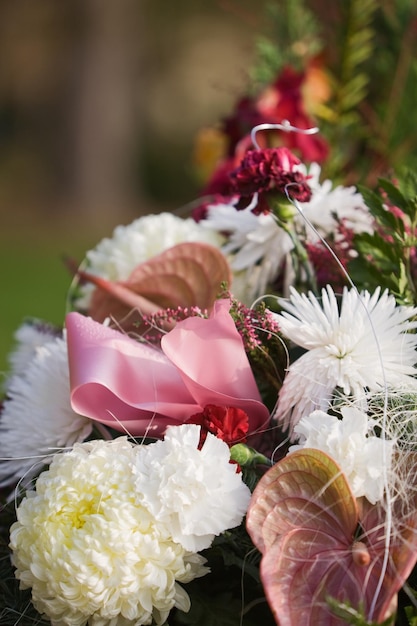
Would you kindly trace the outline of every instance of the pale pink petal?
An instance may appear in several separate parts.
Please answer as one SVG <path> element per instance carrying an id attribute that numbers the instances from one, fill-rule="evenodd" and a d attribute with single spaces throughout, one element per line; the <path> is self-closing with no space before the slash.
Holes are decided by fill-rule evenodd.
<path id="1" fill-rule="evenodd" d="M 249 415 L 249 433 L 254 433 L 265 427 L 269 419 L 269 412 L 262 402 L 241 338 L 229 313 L 230 304 L 229 300 L 220 300 L 215 303 L 212 314 L 209 319 L 191 317 L 180 323 L 162 339 L 161 345 L 165 354 L 177 367 L 186 386 L 199 405 L 214 404 L 220 406 L 231 406 L 243 409 Z"/>
<path id="2" fill-rule="evenodd" d="M 98 323 L 77 313 L 70 313 L 66 318 L 72 405 L 80 413 L 122 431 L 124 426 L 128 432 L 134 435 L 141 435 L 148 431 L 151 435 L 161 436 L 168 424 L 182 423 L 185 415 L 191 415 L 197 408 L 194 400 L 186 388 L 177 370 L 162 352 L 140 343 L 119 332 Z"/>
<path id="3" fill-rule="evenodd" d="M 162 339 L 162 351 L 136 341 L 123 334 L 76 313 L 67 315 L 67 334 L 73 409 L 81 414 L 136 436 L 146 433 L 160 437 L 168 425 L 182 423 L 209 404 L 242 408 L 249 415 L 249 433 L 254 433 L 268 422 L 269 410 L 263 405 L 239 334 L 229 313 L 229 300 L 217 303 L 210 319 L 188 317 Z"/>

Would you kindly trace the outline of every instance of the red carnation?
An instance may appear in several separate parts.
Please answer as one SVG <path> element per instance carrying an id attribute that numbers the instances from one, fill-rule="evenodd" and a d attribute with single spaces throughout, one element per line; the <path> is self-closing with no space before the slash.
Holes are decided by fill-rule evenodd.
<path id="1" fill-rule="evenodd" d="M 207 436 L 207 433 L 211 433 L 221 439 L 230 446 L 239 443 L 245 443 L 249 425 L 248 415 L 241 409 L 233 407 L 228 407 L 212 405 L 206 405 L 201 413 L 195 414 L 190 417 L 187 423 L 197 424 L 201 426 L 200 446 L 202 446 Z"/>
<path id="2" fill-rule="evenodd" d="M 300 160 L 289 150 L 284 147 L 248 151 L 243 158 L 239 167 L 231 173 L 232 187 L 234 192 L 242 197 L 250 197 L 257 193 L 261 196 L 269 191 L 276 190 L 285 195 L 288 194 L 292 198 L 302 202 L 308 202 L 311 198 L 312 193 L 307 181 L 307 177 L 298 171 L 294 171 L 294 166 L 300 164 Z M 258 214 L 265 210 L 265 198 L 260 197 L 258 206 L 253 212 Z M 245 203 L 241 202 L 238 208 L 244 208 Z"/>

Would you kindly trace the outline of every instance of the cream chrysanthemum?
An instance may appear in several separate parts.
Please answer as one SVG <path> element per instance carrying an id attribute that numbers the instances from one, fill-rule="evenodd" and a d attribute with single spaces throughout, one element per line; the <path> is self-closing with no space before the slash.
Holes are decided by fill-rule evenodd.
<path id="1" fill-rule="evenodd" d="M 189 596 L 177 582 L 187 582 L 208 572 L 201 556 L 189 553 L 171 538 L 164 525 L 160 525 L 135 495 L 135 480 L 133 472 L 137 448 L 122 437 L 112 441 L 95 441 L 75 445 L 71 452 L 56 455 L 49 469 L 40 475 L 36 485 L 36 491 L 29 492 L 17 510 L 17 522 L 12 526 L 10 545 L 13 551 L 13 560 L 22 588 L 32 588 L 32 599 L 37 610 L 49 617 L 53 626 L 138 626 L 144 624 L 163 624 L 173 606 L 185 611 L 189 610 Z"/>
<path id="2" fill-rule="evenodd" d="M 49 463 L 57 449 L 66 448 L 87 438 L 93 429 L 91 420 L 74 412 L 70 404 L 70 387 L 67 348 L 65 340 L 60 337 L 52 338 L 33 350 L 34 357 L 26 364 L 25 370 L 20 366 L 17 373 L 10 378 L 7 385 L 7 396 L 3 404 L 0 415 L 0 486 L 12 484 L 24 477 L 23 484 L 27 485 L 30 480 L 39 470 L 42 465 Z"/>
<path id="3" fill-rule="evenodd" d="M 162 214 L 144 216 L 135 220 L 130 225 L 120 225 L 115 229 L 111 238 L 105 238 L 93 249 L 86 254 L 86 268 L 90 274 L 96 275 L 111 281 L 126 280 L 137 265 L 152 258 L 175 245 L 186 242 L 204 242 L 219 248 L 224 238 L 218 233 L 202 227 L 191 218 L 183 219 L 170 213 L 160 213 Z M 92 285 L 86 285 L 79 289 L 82 295 L 77 301 L 77 306 L 87 308 L 91 294 L 94 289 Z"/>
<path id="4" fill-rule="evenodd" d="M 284 310 L 276 319 L 284 336 L 307 351 L 290 366 L 281 391 L 275 418 L 285 428 L 290 427 L 291 434 L 294 426 L 302 417 L 317 409 L 327 410 L 335 389 L 339 388 L 344 395 L 365 399 L 365 391 L 374 392 L 387 387 L 401 387 L 417 389 L 415 374 L 417 335 L 413 332 L 417 326 L 417 322 L 413 320 L 417 313 L 417 308 L 397 306 L 394 297 L 377 289 L 372 296 L 367 290 L 359 294 L 356 290 L 344 289 L 340 310 L 332 287 L 328 286 L 322 292 L 321 305 L 313 294 L 301 294 L 292 289 L 289 302 L 280 298 L 280 303 Z"/>
<path id="5" fill-rule="evenodd" d="M 250 494 L 248 487 L 244 484 L 235 464 L 230 464 L 230 451 L 226 443 L 209 433 L 201 450 L 198 449 L 200 434 L 200 427 L 193 424 L 186 424 L 181 426 L 168 428 L 164 441 L 159 441 L 152 445 L 143 447 L 137 460 L 136 471 L 136 488 L 144 505 L 149 509 L 159 522 L 169 528 L 173 538 L 185 548 L 196 552 L 209 547 L 215 536 L 240 524 L 249 504 Z"/>
<path id="6" fill-rule="evenodd" d="M 373 505 L 383 497 L 386 479 L 390 472 L 394 441 L 376 437 L 372 432 L 372 424 L 364 412 L 352 406 L 346 406 L 341 408 L 342 419 L 319 410 L 301 418 L 294 430 L 295 435 L 299 438 L 299 444 L 290 447 L 289 452 L 304 448 L 315 448 L 327 453 L 337 462 L 347 478 L 355 497 L 365 496 Z"/>

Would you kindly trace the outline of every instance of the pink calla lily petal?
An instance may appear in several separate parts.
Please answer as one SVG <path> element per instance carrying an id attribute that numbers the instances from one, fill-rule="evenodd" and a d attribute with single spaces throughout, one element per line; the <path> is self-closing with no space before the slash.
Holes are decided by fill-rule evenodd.
<path id="1" fill-rule="evenodd" d="M 102 325 L 77 313 L 70 313 L 66 319 L 70 373 L 72 406 L 77 412 L 122 431 L 126 431 L 135 436 L 148 435 L 161 437 L 168 425 L 186 422 L 190 416 L 202 410 L 208 404 L 235 406 L 246 411 L 249 417 L 249 433 L 258 432 L 269 420 L 269 411 L 262 403 L 245 353 L 242 341 L 228 312 L 230 304 L 228 300 L 216 301 L 211 318 L 191 318 L 178 323 L 174 330 L 165 336 L 162 343 L 162 351 L 136 341 L 120 332 Z"/>

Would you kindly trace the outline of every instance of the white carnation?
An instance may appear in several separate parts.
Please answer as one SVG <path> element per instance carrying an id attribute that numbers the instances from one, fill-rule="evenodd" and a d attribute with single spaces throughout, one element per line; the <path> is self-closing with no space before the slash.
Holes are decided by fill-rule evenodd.
<path id="1" fill-rule="evenodd" d="M 37 610 L 50 618 L 52 626 L 116 626 L 135 626 L 154 623 L 163 624 L 173 606 L 188 611 L 190 604 L 188 594 L 178 584 L 208 573 L 202 557 L 189 553 L 171 538 L 165 526 L 158 524 L 135 493 L 135 481 L 133 471 L 137 448 L 122 437 L 112 441 L 94 441 L 76 445 L 72 451 L 55 456 L 49 470 L 42 473 L 37 482 L 35 491 L 29 492 L 17 510 L 17 522 L 12 525 L 10 545 L 13 551 L 13 560 L 22 588 L 32 588 L 32 599 Z"/>
<path id="2" fill-rule="evenodd" d="M 345 406 L 341 408 L 342 419 L 319 410 L 301 418 L 293 430 L 299 438 L 300 443 L 290 447 L 289 452 L 304 448 L 313 448 L 318 449 L 330 455 L 339 465 L 346 477 L 351 487 L 353 493 L 356 497 L 365 496 L 373 505 L 383 497 L 386 478 L 390 471 L 394 441 L 379 438 L 369 432 L 371 424 L 366 414 L 354 407 Z"/>
<path id="3" fill-rule="evenodd" d="M 144 506 L 149 509 L 158 521 L 170 529 L 173 539 L 189 550 L 197 552 L 210 546 L 215 536 L 240 524 L 246 512 L 250 497 L 250 491 L 243 482 L 235 464 L 230 463 L 230 452 L 226 443 L 209 433 L 203 447 L 199 451 L 200 426 L 187 424 L 168 428 L 164 441 L 143 447 L 137 459 L 136 472 L 136 489 L 139 493 Z"/>

